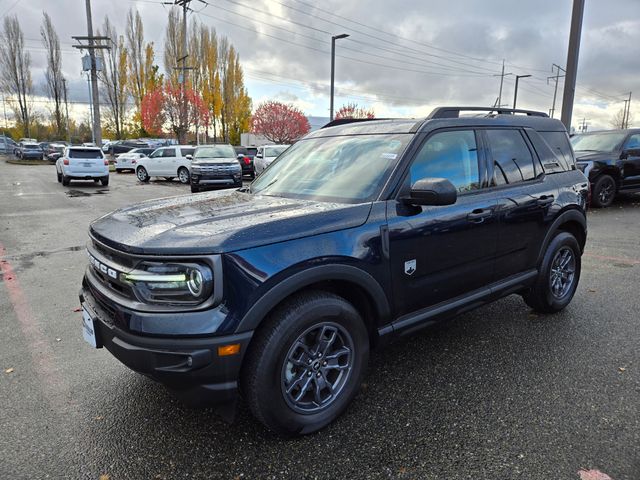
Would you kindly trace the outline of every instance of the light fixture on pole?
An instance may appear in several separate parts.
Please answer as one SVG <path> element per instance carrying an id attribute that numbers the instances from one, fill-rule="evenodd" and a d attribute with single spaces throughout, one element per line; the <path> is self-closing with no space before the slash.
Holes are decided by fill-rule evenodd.
<path id="1" fill-rule="evenodd" d="M 332 36 L 331 53 L 331 67 L 330 98 L 330 121 L 332 121 L 334 117 L 334 86 L 335 64 L 335 40 L 341 39 L 349 37 L 349 34 L 342 34 L 338 35 Z"/>
<path id="2" fill-rule="evenodd" d="M 515 109 L 516 107 L 517 98 L 519 78 L 525 78 L 533 76 L 529 74 L 526 75 L 516 75 L 515 80 L 515 87 L 514 94 L 513 109 Z"/>

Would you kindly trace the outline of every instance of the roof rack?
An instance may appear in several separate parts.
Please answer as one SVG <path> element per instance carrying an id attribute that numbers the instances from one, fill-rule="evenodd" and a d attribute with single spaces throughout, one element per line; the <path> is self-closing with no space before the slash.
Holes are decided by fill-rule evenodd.
<path id="1" fill-rule="evenodd" d="M 537 111 L 518 109 L 514 109 L 498 107 L 438 107 L 431 112 L 427 119 L 459 118 L 461 112 L 465 111 L 486 112 L 490 115 L 495 112 L 497 114 L 513 114 L 520 113 L 528 116 L 545 117 L 549 117 L 546 113 Z"/>
<path id="2" fill-rule="evenodd" d="M 335 119 L 329 122 L 320 128 L 327 128 L 340 125 L 352 123 L 369 121 L 380 120 L 393 120 L 390 118 L 342 118 L 338 119 Z"/>

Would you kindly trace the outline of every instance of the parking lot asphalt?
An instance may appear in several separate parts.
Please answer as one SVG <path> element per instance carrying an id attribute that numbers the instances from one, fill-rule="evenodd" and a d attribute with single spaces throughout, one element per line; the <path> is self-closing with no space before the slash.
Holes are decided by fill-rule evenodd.
<path id="1" fill-rule="evenodd" d="M 10 165 L 0 157 L 0 420 L 0 479 L 70 478 L 108 479 L 259 478 L 330 479 L 353 478 L 443 479 L 579 479 L 578 469 L 596 469 L 616 480 L 640 480 L 640 196 L 618 199 L 612 208 L 589 212 L 589 234 L 580 284 L 574 300 L 566 310 L 553 316 L 534 315 L 518 296 L 512 296 L 374 352 L 363 389 L 347 412 L 324 431 L 302 438 L 287 441 L 266 432 L 241 403 L 235 422 L 228 424 L 209 409 L 186 409 L 160 386 L 124 367 L 105 350 L 91 350 L 81 336 L 78 291 L 87 259 L 84 249 L 89 221 L 114 209 L 152 198 L 188 193 L 187 187 L 162 180 L 140 185 L 132 174 L 112 174 L 109 188 L 80 181 L 64 188 L 55 181 L 55 167 Z"/>

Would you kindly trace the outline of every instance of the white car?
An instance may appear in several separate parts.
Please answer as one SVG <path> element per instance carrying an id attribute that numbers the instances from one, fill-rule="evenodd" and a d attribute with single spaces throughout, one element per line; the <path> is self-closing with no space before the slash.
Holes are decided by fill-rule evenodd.
<path id="1" fill-rule="evenodd" d="M 142 182 L 148 182 L 152 176 L 161 177 L 170 180 L 177 177 L 182 184 L 189 184 L 190 180 L 191 162 L 195 147 L 186 145 L 177 145 L 158 148 L 147 157 L 143 157 L 136 161 L 136 176 Z"/>
<path id="2" fill-rule="evenodd" d="M 96 182 L 100 181 L 104 187 L 109 184 L 109 164 L 101 149 L 97 147 L 72 146 L 66 147 L 61 157 L 57 159 L 56 166 L 57 180 L 67 187 L 71 180 L 93 180 Z"/>
<path id="3" fill-rule="evenodd" d="M 124 153 L 115 156 L 115 169 L 117 173 L 119 173 L 125 170 L 131 170 L 135 171 L 138 161 L 142 158 L 146 157 L 151 154 L 155 150 L 152 148 L 136 148 Z"/>
<path id="4" fill-rule="evenodd" d="M 282 153 L 287 149 L 288 149 L 290 145 L 264 145 L 266 146 L 259 146 L 256 154 L 254 158 L 254 167 L 256 176 L 260 174 Z"/>

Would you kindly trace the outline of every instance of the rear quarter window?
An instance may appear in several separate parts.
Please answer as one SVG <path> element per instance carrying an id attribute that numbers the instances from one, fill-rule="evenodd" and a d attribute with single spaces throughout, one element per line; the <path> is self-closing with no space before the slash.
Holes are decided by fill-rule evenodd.
<path id="1" fill-rule="evenodd" d="M 558 162 L 564 171 L 573 170 L 575 164 L 574 155 L 567 132 L 539 132 L 539 134 L 554 154 Z"/>
<path id="2" fill-rule="evenodd" d="M 187 155 L 193 155 L 195 148 L 181 148 L 180 150 L 183 157 L 184 157 Z"/>

